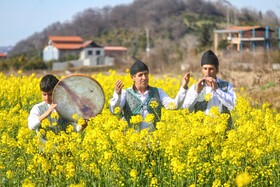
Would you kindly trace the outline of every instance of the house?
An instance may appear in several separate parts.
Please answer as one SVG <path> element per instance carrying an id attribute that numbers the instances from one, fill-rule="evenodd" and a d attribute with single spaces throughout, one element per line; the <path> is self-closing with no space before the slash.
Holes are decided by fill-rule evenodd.
<path id="1" fill-rule="evenodd" d="M 254 26 L 235 26 L 227 29 L 219 30 L 215 30 L 214 33 L 214 47 L 215 51 L 217 51 L 220 40 L 227 40 L 230 48 L 239 51 L 241 51 L 246 48 L 254 51 L 255 49 L 260 47 L 261 48 L 267 49 L 271 48 L 273 37 L 272 39 L 272 34 L 274 31 L 267 26 L 268 27 Z"/>
<path id="2" fill-rule="evenodd" d="M 53 60 L 59 60 L 71 55 L 79 55 L 80 52 L 83 46 L 84 42 L 82 38 L 78 36 L 49 36 L 48 45 L 44 48 L 43 53 L 43 58 L 44 62 L 50 61 Z"/>
<path id="3" fill-rule="evenodd" d="M 120 56 L 123 58 L 127 51 L 127 48 L 122 47 L 118 46 L 112 46 L 104 47 L 97 44 L 93 41 L 89 40 L 84 42 L 82 38 L 77 36 L 50 36 L 49 38 L 48 45 L 44 48 L 43 55 L 43 60 L 46 62 L 53 60 L 56 61 L 62 61 L 60 62 L 54 62 L 52 65 L 53 70 L 64 70 L 70 67 L 89 66 L 95 66 L 104 65 L 108 66 L 114 65 L 114 58 Z M 76 58 L 75 60 L 66 60 L 70 56 Z"/>
<path id="4" fill-rule="evenodd" d="M 6 59 L 7 58 L 7 54 L 5 53 L 0 52 L 0 59 Z"/>
<path id="5" fill-rule="evenodd" d="M 124 59 L 126 56 L 127 58 L 127 55 L 128 49 L 124 47 L 120 46 L 105 46 L 104 48 L 106 56 L 116 57 L 120 57 Z"/>

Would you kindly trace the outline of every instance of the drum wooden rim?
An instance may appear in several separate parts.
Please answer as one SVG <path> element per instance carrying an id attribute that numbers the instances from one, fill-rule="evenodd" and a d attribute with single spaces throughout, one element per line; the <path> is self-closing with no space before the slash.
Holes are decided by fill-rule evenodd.
<path id="1" fill-rule="evenodd" d="M 94 117 L 100 113 L 103 109 L 105 102 L 105 95 L 103 90 L 99 82 L 92 77 L 84 74 L 72 74 L 64 77 L 58 82 L 53 91 L 53 103 L 57 104 L 56 110 L 61 117 L 67 120 L 72 122 L 76 122 L 76 119 L 73 119 L 73 114 L 77 114 L 78 116 L 87 120 L 92 117 Z"/>

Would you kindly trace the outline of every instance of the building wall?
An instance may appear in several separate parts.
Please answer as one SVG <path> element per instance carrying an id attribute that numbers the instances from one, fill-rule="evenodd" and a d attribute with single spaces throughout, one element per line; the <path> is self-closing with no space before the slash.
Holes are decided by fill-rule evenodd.
<path id="1" fill-rule="evenodd" d="M 94 56 L 102 56 L 106 55 L 104 53 L 104 49 L 102 48 L 85 48 L 81 51 L 80 56 L 80 60 L 93 57 Z"/>
<path id="2" fill-rule="evenodd" d="M 91 67 L 104 66 L 113 66 L 114 64 L 114 58 L 110 57 L 101 56 L 97 57 L 94 57 L 81 60 L 75 60 L 64 62 L 54 62 L 52 66 L 52 70 L 66 70 L 70 68 L 77 67 L 87 66 Z"/>
<path id="3" fill-rule="evenodd" d="M 261 37 L 265 38 L 266 36 L 266 31 L 264 30 L 255 30 L 255 37 Z M 242 34 L 242 38 L 249 38 L 253 37 L 253 33 L 250 29 L 250 31 L 244 31 Z M 268 37 L 271 38 L 272 38 L 272 32 L 269 32 L 269 33 Z"/>
<path id="4" fill-rule="evenodd" d="M 43 51 L 43 61 L 46 62 L 53 60 L 58 60 L 59 58 L 59 51 L 58 49 L 54 47 L 49 45 L 50 46 L 46 46 Z"/>

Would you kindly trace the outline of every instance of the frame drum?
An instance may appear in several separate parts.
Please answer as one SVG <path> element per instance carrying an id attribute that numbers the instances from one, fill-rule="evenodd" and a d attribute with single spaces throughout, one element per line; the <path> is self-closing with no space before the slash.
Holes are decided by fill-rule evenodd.
<path id="1" fill-rule="evenodd" d="M 79 74 L 74 74 L 65 77 L 58 82 L 53 91 L 53 103 L 57 104 L 56 110 L 61 117 L 71 122 L 77 122 L 72 118 L 73 114 L 76 114 L 86 120 L 90 118 L 95 116 L 101 112 L 104 106 L 105 100 L 105 96 L 102 88 L 98 82 L 90 76 Z"/>

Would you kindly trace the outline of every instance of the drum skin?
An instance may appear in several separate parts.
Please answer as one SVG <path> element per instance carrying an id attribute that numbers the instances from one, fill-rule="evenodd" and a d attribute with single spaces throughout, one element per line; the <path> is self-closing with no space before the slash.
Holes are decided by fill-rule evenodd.
<path id="1" fill-rule="evenodd" d="M 102 88 L 96 80 L 89 76 L 81 74 L 74 74 L 67 76 L 60 80 L 55 87 L 53 91 L 53 103 L 57 104 L 56 110 L 61 117 L 71 122 L 77 122 L 72 118 L 73 114 L 77 114 L 80 117 L 87 120 L 90 118 L 95 116 L 101 112 L 104 106 L 105 100 L 105 96 Z"/>

